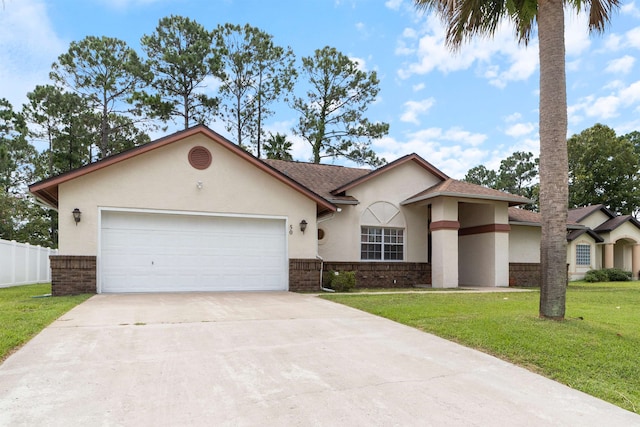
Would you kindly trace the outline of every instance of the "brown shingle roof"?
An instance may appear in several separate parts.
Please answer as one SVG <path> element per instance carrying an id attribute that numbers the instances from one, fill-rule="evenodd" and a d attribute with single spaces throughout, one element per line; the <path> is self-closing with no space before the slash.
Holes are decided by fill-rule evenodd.
<path id="1" fill-rule="evenodd" d="M 617 228 L 626 222 L 630 222 L 638 228 L 640 228 L 640 223 L 633 216 L 629 215 L 621 215 L 616 217 L 612 218 L 595 228 L 595 232 L 609 232 Z"/>
<path id="2" fill-rule="evenodd" d="M 601 204 L 597 204 L 578 208 L 570 209 L 568 212 L 568 219 L 569 221 L 578 223 L 596 211 L 601 210 L 611 218 L 615 216 L 614 214 Z"/>
<path id="3" fill-rule="evenodd" d="M 530 200 L 524 197 L 515 195 L 474 184 L 449 178 L 444 181 L 405 200 L 402 204 L 409 204 L 439 196 L 447 196 L 464 197 L 478 199 L 509 201 L 509 205 L 518 205 L 530 203 Z"/>
<path id="4" fill-rule="evenodd" d="M 355 200 L 352 198 L 337 197 L 331 194 L 333 190 L 355 180 L 371 173 L 371 170 L 365 169 L 331 165 L 266 159 L 264 162 L 280 172 L 308 188 L 315 193 L 326 199 L 331 201 L 344 200 Z"/>
<path id="5" fill-rule="evenodd" d="M 540 213 L 527 210 L 515 207 L 509 207 L 508 211 L 509 221 L 518 222 L 538 224 L 541 224 L 542 219 Z"/>

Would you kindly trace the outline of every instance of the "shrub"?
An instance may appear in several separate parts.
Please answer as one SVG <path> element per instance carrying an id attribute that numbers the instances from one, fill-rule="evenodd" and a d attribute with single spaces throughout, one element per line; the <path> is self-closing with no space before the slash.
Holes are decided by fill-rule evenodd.
<path id="1" fill-rule="evenodd" d="M 355 287 L 356 283 L 356 273 L 353 271 L 345 271 L 341 272 L 333 271 L 329 271 L 328 278 L 328 286 L 338 292 L 348 292 Z"/>
<path id="2" fill-rule="evenodd" d="M 612 269 L 607 269 L 605 270 L 607 274 L 609 282 L 610 281 L 628 281 L 631 279 L 632 273 L 630 272 L 624 271 L 620 269 L 610 268 Z"/>
<path id="3" fill-rule="evenodd" d="M 586 273 L 584 280 L 587 282 L 601 282 L 608 281 L 608 277 L 607 273 L 603 270 L 591 270 Z"/>
<path id="4" fill-rule="evenodd" d="M 610 268 L 611 269 L 592 270 L 588 271 L 585 276 L 584 280 L 587 282 L 602 282 L 609 281 L 613 282 L 618 281 L 629 281 L 632 276 L 632 272 L 625 271 L 620 269 Z"/>

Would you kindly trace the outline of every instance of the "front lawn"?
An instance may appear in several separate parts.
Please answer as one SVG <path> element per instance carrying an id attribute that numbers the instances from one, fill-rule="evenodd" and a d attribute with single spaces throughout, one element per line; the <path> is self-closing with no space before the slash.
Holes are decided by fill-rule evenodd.
<path id="1" fill-rule="evenodd" d="M 634 412 L 640 413 L 640 282 L 595 283 L 573 282 L 568 287 L 566 321 L 558 322 L 538 319 L 539 292 L 507 293 L 471 293 L 463 292 L 368 295 L 330 294 L 322 297 L 393 320 L 494 355 Z"/>
<path id="2" fill-rule="evenodd" d="M 13 351 L 22 345 L 63 314 L 75 306 L 89 298 L 92 295 L 83 295 L 63 297 L 36 297 L 51 293 L 51 284 L 37 284 L 4 288 L 0 288 L 0 363 Z"/>

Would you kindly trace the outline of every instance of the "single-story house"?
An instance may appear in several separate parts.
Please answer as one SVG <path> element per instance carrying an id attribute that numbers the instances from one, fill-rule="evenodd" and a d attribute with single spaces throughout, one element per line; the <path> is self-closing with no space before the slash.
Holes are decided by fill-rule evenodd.
<path id="1" fill-rule="evenodd" d="M 444 288 L 463 286 L 506 286 L 536 281 L 539 274 L 539 225 L 530 214 L 514 207 L 530 202 L 525 198 L 452 179 L 415 153 L 407 155 L 376 170 L 259 159 L 204 126 L 195 126 L 30 186 L 33 196 L 59 211 L 59 255 L 51 257 L 53 294 L 58 295 L 82 292 L 148 292 L 262 290 L 318 291 L 326 271 L 355 271 L 362 284 L 385 287 L 423 285 Z"/>

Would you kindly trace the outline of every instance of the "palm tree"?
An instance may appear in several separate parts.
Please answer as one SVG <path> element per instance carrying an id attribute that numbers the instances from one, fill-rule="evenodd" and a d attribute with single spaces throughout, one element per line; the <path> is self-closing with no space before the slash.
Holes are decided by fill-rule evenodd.
<path id="1" fill-rule="evenodd" d="M 263 146 L 267 159 L 283 160 L 292 161 L 293 159 L 290 151 L 292 147 L 292 143 L 286 140 L 286 136 L 279 133 L 275 135 L 270 133 L 270 136 Z"/>
<path id="2" fill-rule="evenodd" d="M 536 21 L 538 31 L 540 70 L 539 130 L 540 136 L 540 208 L 542 216 L 541 261 L 541 289 L 539 313 L 540 317 L 558 320 L 564 319 L 565 310 L 567 274 L 566 259 L 566 228 L 568 197 L 567 116 L 564 28 L 564 5 L 578 11 L 587 10 L 589 14 L 589 31 L 603 32 L 612 14 L 619 6 L 619 0 L 491 0 L 487 1 L 461 0 L 414 0 L 417 8 L 435 12 L 447 26 L 446 43 L 452 50 L 458 49 L 463 42 L 477 35 L 493 35 L 501 22 L 505 19 L 512 21 L 519 42 L 527 45 Z"/>

